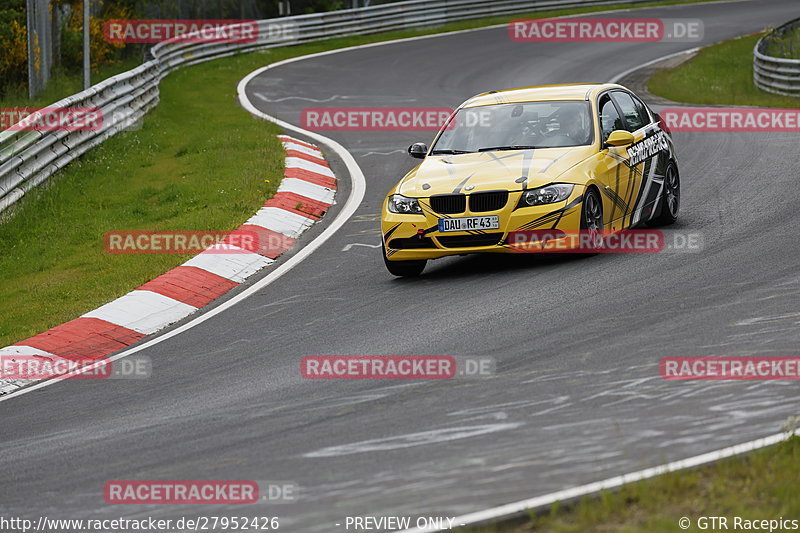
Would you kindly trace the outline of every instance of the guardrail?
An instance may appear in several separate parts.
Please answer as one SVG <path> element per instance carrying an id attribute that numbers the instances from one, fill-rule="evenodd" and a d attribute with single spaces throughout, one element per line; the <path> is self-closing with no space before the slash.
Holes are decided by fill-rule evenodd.
<path id="1" fill-rule="evenodd" d="M 0 212 L 7 208 L 70 162 L 106 139 L 131 126 L 159 103 L 159 82 L 170 72 L 182 66 L 254 50 L 347 36 L 439 25 L 448 22 L 534 11 L 586 6 L 644 2 L 649 0 L 412 0 L 369 7 L 262 20 L 258 21 L 258 40 L 245 43 L 213 43 L 162 42 L 151 48 L 152 58 L 139 67 L 107 79 L 81 92 L 63 99 L 48 107 L 46 113 L 72 107 L 97 108 L 103 115 L 102 125 L 93 131 L 21 131 L 0 131 Z"/>
<path id="2" fill-rule="evenodd" d="M 761 37 L 754 48 L 753 53 L 754 81 L 757 87 L 768 92 L 783 95 L 800 97 L 800 59 L 783 58 L 769 55 L 769 48 L 781 42 L 789 33 L 800 30 L 800 18 L 786 23 L 768 34 Z M 800 38 L 796 41 L 788 40 L 791 54 L 793 45 L 800 51 Z"/>

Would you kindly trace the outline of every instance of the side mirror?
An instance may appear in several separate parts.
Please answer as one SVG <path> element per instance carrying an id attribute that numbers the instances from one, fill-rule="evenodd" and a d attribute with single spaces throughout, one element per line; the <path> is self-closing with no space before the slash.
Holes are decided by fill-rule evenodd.
<path id="1" fill-rule="evenodd" d="M 423 143 L 413 143 L 408 149 L 408 154 L 412 157 L 420 159 L 424 159 L 427 155 L 428 149 L 427 145 Z"/>
<path id="2" fill-rule="evenodd" d="M 611 132 L 609 136 L 605 142 L 605 145 L 610 146 L 614 146 L 616 147 L 629 145 L 634 142 L 634 138 L 633 134 L 627 131 L 623 130 L 616 130 Z"/>

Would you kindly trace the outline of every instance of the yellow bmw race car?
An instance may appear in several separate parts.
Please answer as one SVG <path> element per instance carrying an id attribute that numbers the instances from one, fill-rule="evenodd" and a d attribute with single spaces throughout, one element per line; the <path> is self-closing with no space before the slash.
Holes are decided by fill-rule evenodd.
<path id="1" fill-rule="evenodd" d="M 460 106 L 437 135 L 430 149 L 420 142 L 409 147 L 409 155 L 423 160 L 390 191 L 382 207 L 382 238 L 385 263 L 390 273 L 397 276 L 417 276 L 424 270 L 427 260 L 452 255 L 492 252 L 512 253 L 527 249 L 537 230 L 612 233 L 641 224 L 666 225 L 676 221 L 680 199 L 680 182 L 671 134 L 660 126 L 660 119 L 641 99 L 624 87 L 614 84 L 572 84 L 495 91 L 477 95 Z"/>

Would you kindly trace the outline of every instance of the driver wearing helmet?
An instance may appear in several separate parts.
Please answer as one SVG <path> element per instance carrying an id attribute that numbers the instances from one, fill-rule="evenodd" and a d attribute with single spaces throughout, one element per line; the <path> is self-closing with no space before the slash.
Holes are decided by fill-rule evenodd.
<path id="1" fill-rule="evenodd" d="M 577 145 L 586 143 L 588 135 L 587 128 L 584 126 L 580 110 L 573 106 L 566 106 L 559 111 L 559 128 L 556 134 L 568 137 Z"/>

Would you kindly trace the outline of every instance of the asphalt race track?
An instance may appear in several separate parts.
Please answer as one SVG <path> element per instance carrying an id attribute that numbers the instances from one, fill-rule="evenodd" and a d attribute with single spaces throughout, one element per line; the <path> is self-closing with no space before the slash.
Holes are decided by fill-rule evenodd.
<path id="1" fill-rule="evenodd" d="M 659 376 L 658 361 L 665 356 L 795 355 L 800 341 L 800 287 L 799 148 L 797 135 L 782 133 L 675 133 L 682 181 L 681 215 L 676 229 L 701 233 L 705 247 L 700 253 L 458 257 L 431 262 L 422 278 L 397 280 L 387 273 L 377 248 L 379 242 L 378 213 L 386 192 L 415 162 L 402 152 L 411 142 L 432 140 L 431 132 L 331 132 L 329 136 L 350 150 L 368 178 L 365 200 L 349 222 L 299 266 L 261 292 L 194 328 L 140 353 L 153 359 L 153 376 L 146 380 L 69 380 L 0 403 L 0 515 L 69 518 L 224 515 L 280 517 L 282 532 L 334 532 L 348 515 L 453 516 L 589 482 L 776 433 L 787 416 L 798 414 L 799 393 L 793 381 L 667 382 Z M 261 110 L 297 125 L 304 106 L 455 106 L 476 92 L 539 84 L 608 80 L 620 72 L 663 55 L 693 47 L 695 43 L 514 43 L 502 27 L 344 52 L 297 62 L 265 72 L 248 85 L 248 96 Z M 116 479 L 244 479 L 293 481 L 302 488 L 296 503 L 264 506 L 112 506 L 103 502 L 103 483 Z M 300 357 L 320 354 L 493 356 L 497 361 L 496 376 L 439 381 L 304 380 L 300 375 Z M 624 16 L 703 19 L 707 44 L 782 23 L 800 15 L 797 0 L 759 0 L 644 9 Z M 341 206 L 349 193 L 345 168 L 328 153 L 344 187 L 336 198 Z M 321 230 L 318 226 L 301 239 L 306 244 Z"/>

